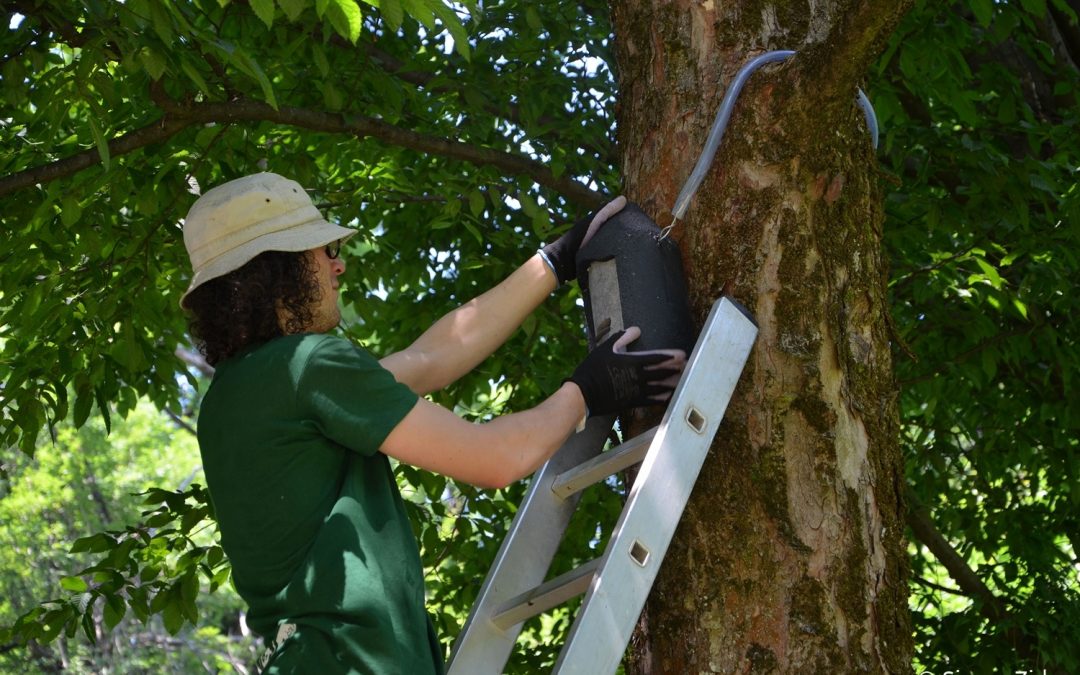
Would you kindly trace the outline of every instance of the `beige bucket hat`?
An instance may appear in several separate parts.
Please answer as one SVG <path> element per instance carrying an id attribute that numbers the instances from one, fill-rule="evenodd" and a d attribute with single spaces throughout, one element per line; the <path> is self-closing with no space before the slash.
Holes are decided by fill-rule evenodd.
<path id="1" fill-rule="evenodd" d="M 205 282 L 238 269 L 259 254 L 268 251 L 300 251 L 312 249 L 352 236 L 357 231 L 328 223 L 299 183 L 276 174 L 266 172 L 239 178 L 217 186 L 203 194 L 191 207 L 184 222 L 184 241 L 193 269 L 193 276 L 189 286 L 180 301 L 181 306 L 192 291 Z"/>

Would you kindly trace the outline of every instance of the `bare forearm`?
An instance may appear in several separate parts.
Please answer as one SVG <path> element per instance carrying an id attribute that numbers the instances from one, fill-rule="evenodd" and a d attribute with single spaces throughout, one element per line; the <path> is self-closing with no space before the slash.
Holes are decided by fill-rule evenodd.
<path id="1" fill-rule="evenodd" d="M 528 410 L 497 418 L 484 425 L 486 431 L 503 440 L 496 461 L 502 465 L 502 469 L 495 477 L 496 486 L 506 485 L 531 474 L 551 457 L 585 416 L 585 404 L 579 388 L 571 383 L 565 383 L 560 389 L 538 406 Z"/>
<path id="2" fill-rule="evenodd" d="M 387 437 L 381 448 L 382 452 L 403 462 L 485 488 L 503 487 L 533 472 L 557 450 L 585 414 L 585 403 L 579 386 L 568 382 L 537 407 L 501 417 L 484 424 L 472 424 L 458 417 L 451 412 L 422 398 L 414 408 Z"/>
<path id="3" fill-rule="evenodd" d="M 418 393 L 425 394 L 445 387 L 472 369 L 502 345 L 527 317 L 556 288 L 555 278 L 538 254 L 534 255 L 500 284 L 445 315 L 406 349 L 383 359 L 381 363 L 401 381 Z"/>

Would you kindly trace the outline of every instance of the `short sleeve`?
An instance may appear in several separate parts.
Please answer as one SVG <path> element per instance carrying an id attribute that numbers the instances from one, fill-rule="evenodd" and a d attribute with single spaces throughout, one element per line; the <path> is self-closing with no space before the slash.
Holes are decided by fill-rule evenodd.
<path id="1" fill-rule="evenodd" d="M 316 345 L 308 355 L 299 374 L 297 387 L 298 405 L 319 426 L 322 433 L 335 442 L 364 455 L 371 455 L 378 451 L 386 437 L 415 405 L 418 395 L 401 383 L 368 352 L 345 339 L 327 336 Z"/>

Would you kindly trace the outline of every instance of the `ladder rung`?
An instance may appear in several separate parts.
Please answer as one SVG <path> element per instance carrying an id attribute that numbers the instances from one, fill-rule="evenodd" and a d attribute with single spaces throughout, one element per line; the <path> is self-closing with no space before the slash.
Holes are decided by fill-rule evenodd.
<path id="1" fill-rule="evenodd" d="M 622 444 L 556 476 L 551 489 L 558 496 L 564 499 L 622 470 L 641 462 L 645 456 L 658 427 L 654 427 Z"/>
<path id="2" fill-rule="evenodd" d="M 492 622 L 502 630 L 506 629 L 557 606 L 586 591 L 601 560 L 597 558 L 568 572 L 546 582 L 508 601 L 492 615 Z"/>

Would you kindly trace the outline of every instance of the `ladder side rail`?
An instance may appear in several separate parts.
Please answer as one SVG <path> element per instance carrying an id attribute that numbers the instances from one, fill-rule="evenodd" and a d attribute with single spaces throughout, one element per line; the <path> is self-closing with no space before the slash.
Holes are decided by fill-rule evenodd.
<path id="1" fill-rule="evenodd" d="M 715 303 L 679 385 L 656 434 L 605 551 L 599 572 L 594 576 L 553 672 L 563 674 L 602 675 L 614 673 L 624 652 L 731 397 L 756 338 L 757 327 L 742 308 L 724 296 Z"/>
<path id="2" fill-rule="evenodd" d="M 497 554 L 465 623 L 455 642 L 447 669 L 447 675 L 478 675 L 501 672 L 512 650 L 522 627 L 520 623 L 503 630 L 491 621 L 497 610 L 509 600 L 542 583 L 576 507 L 580 493 L 564 499 L 553 493 L 551 487 L 557 476 L 599 454 L 614 423 L 614 416 L 589 418 L 584 430 L 570 436 L 564 444 L 534 475 L 507 534 Z"/>

